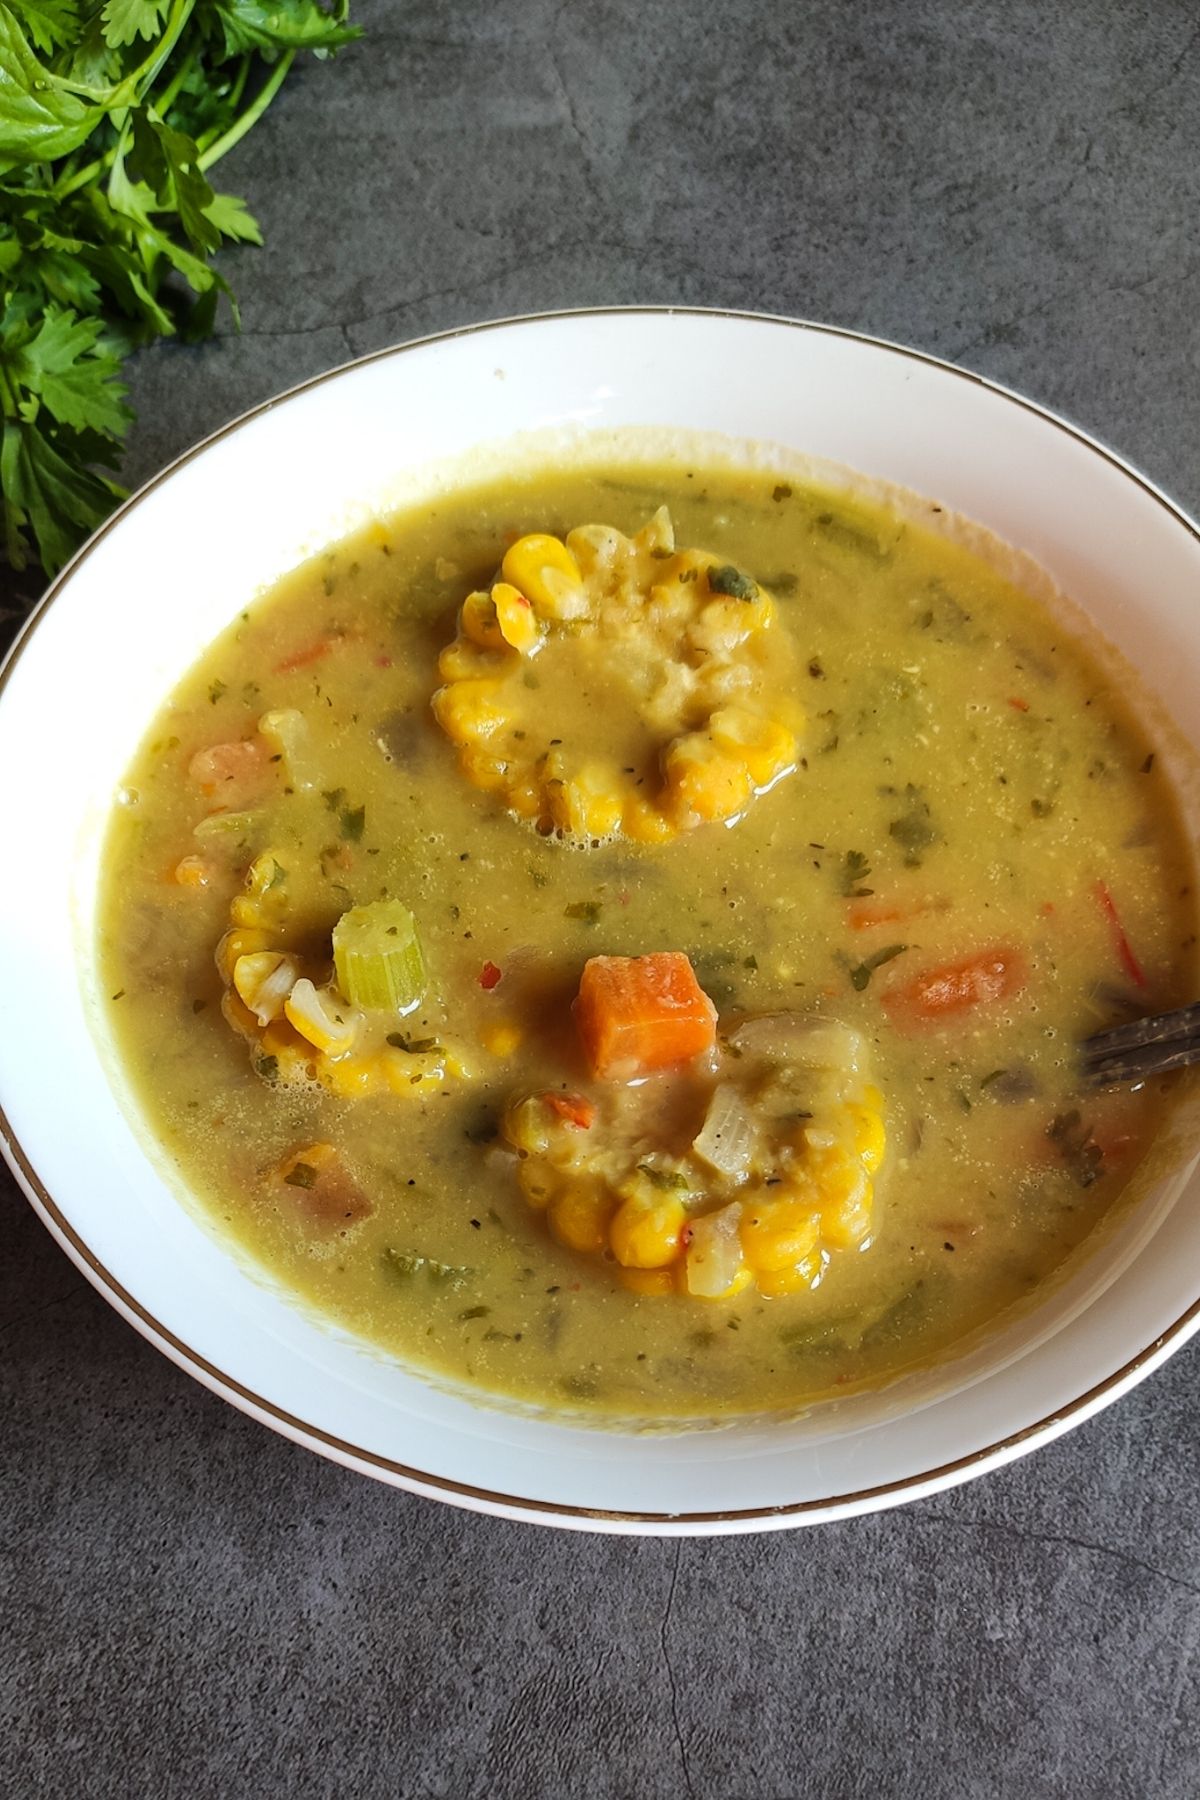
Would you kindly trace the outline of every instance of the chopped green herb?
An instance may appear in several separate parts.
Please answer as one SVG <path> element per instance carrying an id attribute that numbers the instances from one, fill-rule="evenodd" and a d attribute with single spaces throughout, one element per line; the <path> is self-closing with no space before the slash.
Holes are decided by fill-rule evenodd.
<path id="1" fill-rule="evenodd" d="M 411 1055 L 420 1055 L 441 1053 L 444 1047 L 438 1040 L 432 1037 L 412 1039 L 399 1032 L 387 1033 L 386 1041 L 389 1045 Z"/>
<path id="2" fill-rule="evenodd" d="M 932 821 L 930 810 L 921 790 L 909 782 L 904 790 L 903 796 L 908 802 L 907 810 L 888 825 L 889 833 L 905 850 L 904 865 L 911 867 L 921 867 L 922 858 L 920 853 L 940 841 L 941 834 Z"/>
<path id="3" fill-rule="evenodd" d="M 1054 810 L 1055 801 L 1036 797 L 1031 800 L 1031 813 L 1038 818 L 1045 818 L 1051 815 Z"/>
<path id="4" fill-rule="evenodd" d="M 468 1267 L 451 1265 L 416 1253 L 387 1246 L 382 1253 L 382 1263 L 387 1272 L 396 1278 L 408 1280 L 420 1273 L 436 1284 L 456 1284 L 472 1273 Z"/>
<path id="5" fill-rule="evenodd" d="M 489 1316 L 491 1312 L 490 1306 L 481 1304 L 466 1309 L 457 1315 L 459 1321 L 469 1321 Z"/>
<path id="6" fill-rule="evenodd" d="M 783 483 L 779 483 L 774 486 L 771 497 L 773 502 L 777 503 L 791 497 L 793 491 L 790 485 Z"/>
<path id="7" fill-rule="evenodd" d="M 850 850 L 845 854 L 840 881 L 840 891 L 844 896 L 854 898 L 870 896 L 875 890 L 861 885 L 871 874 L 871 867 L 865 854 L 857 850 Z"/>
<path id="8" fill-rule="evenodd" d="M 209 685 L 208 694 L 210 704 L 216 704 L 228 690 L 227 684 L 220 679 L 216 679 Z"/>
<path id="9" fill-rule="evenodd" d="M 818 515 L 815 524 L 829 542 L 839 548 L 881 564 L 890 559 L 890 550 L 880 544 L 874 535 L 844 515 L 828 511 Z"/>
<path id="10" fill-rule="evenodd" d="M 742 967 L 751 972 L 756 972 L 759 966 L 755 956 L 752 954 L 744 957 Z"/>
<path id="11" fill-rule="evenodd" d="M 707 574 L 708 587 L 712 593 L 746 601 L 754 600 L 758 593 L 757 584 L 731 563 L 708 569 Z"/>
<path id="12" fill-rule="evenodd" d="M 1102 1177 L 1105 1172 L 1103 1151 L 1093 1136 L 1092 1125 L 1084 1123 L 1078 1108 L 1055 1117 L 1047 1128 L 1046 1136 L 1056 1147 L 1064 1166 L 1080 1187 L 1086 1188 Z"/>
<path id="13" fill-rule="evenodd" d="M 343 809 L 338 816 L 341 834 L 344 839 L 351 842 L 359 842 L 363 835 L 365 824 L 365 805 L 354 809 Z"/>
<path id="14" fill-rule="evenodd" d="M 304 1189 L 311 1189 L 317 1181 L 317 1170 L 311 1165 L 299 1160 L 294 1164 L 284 1178 L 286 1183 Z"/>
<path id="15" fill-rule="evenodd" d="M 219 298 L 231 290 L 210 258 L 227 242 L 260 243 L 260 229 L 240 198 L 212 190 L 211 171 L 268 107 L 300 50 L 328 55 L 360 34 L 346 23 L 346 1 L 265 0 L 86 0 L 16 0 L 0 7 L 0 264 L 4 320 L 0 404 L 4 440 L 0 468 L 0 556 L 20 571 L 37 555 L 52 575 L 124 495 L 112 476 L 132 415 L 121 379 L 123 361 L 140 345 L 174 333 L 192 342 L 214 332 Z"/>
<path id="16" fill-rule="evenodd" d="M 690 1183 L 681 1171 L 660 1169 L 649 1163 L 637 1164 L 638 1173 L 642 1174 L 653 1187 L 661 1191 L 689 1191 Z"/>
<path id="17" fill-rule="evenodd" d="M 599 901 L 589 900 L 571 903 L 564 910 L 564 916 L 569 919 L 580 920 L 593 925 L 599 920 L 602 910 L 602 905 Z"/>
<path id="18" fill-rule="evenodd" d="M 893 944 L 882 949 L 856 966 L 849 969 L 849 975 L 853 988 L 857 991 L 863 991 L 868 985 L 875 971 L 904 952 L 908 946 L 904 944 Z"/>
<path id="19" fill-rule="evenodd" d="M 344 788 L 339 787 L 334 789 L 323 791 L 322 796 L 327 809 L 331 812 L 337 812 L 345 795 Z"/>
<path id="20" fill-rule="evenodd" d="M 273 1055 L 265 1055 L 258 1058 L 255 1064 L 256 1071 L 261 1078 L 269 1082 L 273 1082 L 278 1078 L 279 1066 L 277 1057 Z"/>

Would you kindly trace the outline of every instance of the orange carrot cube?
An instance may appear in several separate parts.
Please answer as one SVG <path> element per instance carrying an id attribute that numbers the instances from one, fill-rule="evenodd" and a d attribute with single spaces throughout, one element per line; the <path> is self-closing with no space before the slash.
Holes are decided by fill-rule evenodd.
<path id="1" fill-rule="evenodd" d="M 661 952 L 638 957 L 596 956 L 585 964 L 573 1013 L 593 1073 L 600 1078 L 627 1079 L 686 1062 L 712 1048 L 715 1042 L 716 1008 L 698 984 L 687 955 L 680 952 Z"/>

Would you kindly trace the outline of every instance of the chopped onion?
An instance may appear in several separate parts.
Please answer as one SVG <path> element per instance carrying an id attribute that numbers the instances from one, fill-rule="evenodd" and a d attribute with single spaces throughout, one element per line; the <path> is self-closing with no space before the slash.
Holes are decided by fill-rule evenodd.
<path id="1" fill-rule="evenodd" d="M 794 1012 L 784 1012 L 747 1019 L 730 1035 L 728 1042 L 737 1052 L 820 1071 L 834 1071 L 857 1075 L 863 1073 L 864 1047 L 862 1035 L 852 1028 L 835 1021 Z"/>
<path id="2" fill-rule="evenodd" d="M 676 548 L 674 527 L 668 507 L 664 504 L 660 506 L 648 521 L 636 533 L 633 542 L 643 550 L 673 552 Z"/>
<path id="3" fill-rule="evenodd" d="M 742 1207 L 736 1201 L 715 1212 L 694 1219 L 690 1224 L 686 1266 L 687 1292 L 700 1297 L 718 1298 L 727 1293 L 741 1271 L 743 1259 L 739 1231 Z"/>
<path id="4" fill-rule="evenodd" d="M 253 998 L 247 1002 L 262 1026 L 276 1019 L 283 1013 L 285 1003 L 301 972 L 295 958 L 280 954 L 277 964 L 259 983 Z"/>
<path id="5" fill-rule="evenodd" d="M 713 1092 L 702 1128 L 692 1145 L 694 1153 L 720 1173 L 737 1180 L 746 1178 L 758 1147 L 758 1127 L 734 1087 L 723 1082 Z"/>
<path id="6" fill-rule="evenodd" d="M 309 790 L 315 787 L 317 775 L 307 719 L 296 709 L 290 708 L 266 712 L 258 721 L 258 731 L 282 761 L 290 785 L 297 789 Z"/>

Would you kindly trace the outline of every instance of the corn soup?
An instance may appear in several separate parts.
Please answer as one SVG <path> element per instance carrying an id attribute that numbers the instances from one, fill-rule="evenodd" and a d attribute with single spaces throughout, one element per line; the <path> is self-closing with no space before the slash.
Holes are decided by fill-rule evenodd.
<path id="1" fill-rule="evenodd" d="M 976 1335 L 1044 1285 L 1115 1204 L 1173 1103 L 1169 1078 L 1128 1093 L 1088 1091 L 1076 1072 L 1079 1039 L 1109 1023 L 1193 999 L 1195 933 L 1190 851 L 1150 733 L 1082 642 L 978 555 L 883 506 L 763 471 L 670 467 L 548 470 L 429 501 L 334 547 L 253 602 L 177 687 L 138 752 L 110 824 L 99 936 L 113 1031 L 140 1109 L 186 1190 L 265 1270 L 331 1319 L 436 1377 L 595 1417 L 682 1418 L 785 1409 L 894 1378 Z"/>

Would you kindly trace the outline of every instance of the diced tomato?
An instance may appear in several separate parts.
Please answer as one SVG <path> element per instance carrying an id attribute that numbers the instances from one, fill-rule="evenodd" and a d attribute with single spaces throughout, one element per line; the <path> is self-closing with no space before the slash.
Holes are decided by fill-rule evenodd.
<path id="1" fill-rule="evenodd" d="M 901 1029 L 916 1029 L 948 1022 L 977 1007 L 993 1004 L 1020 991 L 1027 978 L 1025 960 L 1020 953 L 1008 947 L 994 947 L 966 958 L 928 970 L 906 982 L 889 987 L 881 997 L 891 1021 Z"/>
<path id="2" fill-rule="evenodd" d="M 596 1119 L 596 1105 L 584 1095 L 559 1093 L 554 1091 L 546 1091 L 542 1096 L 544 1103 L 563 1120 L 582 1129 L 589 1129 Z"/>
<path id="3" fill-rule="evenodd" d="M 594 1073 L 602 1078 L 631 1079 L 639 1075 L 681 1064 L 712 1048 L 715 1042 L 716 1008 L 698 984 L 687 955 L 679 952 L 665 952 L 636 957 L 593 956 L 585 966 L 573 1011 L 582 1042 Z"/>

